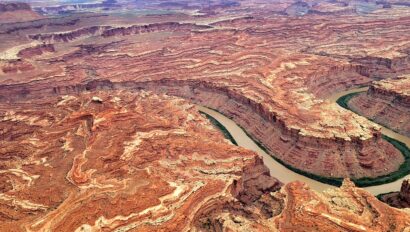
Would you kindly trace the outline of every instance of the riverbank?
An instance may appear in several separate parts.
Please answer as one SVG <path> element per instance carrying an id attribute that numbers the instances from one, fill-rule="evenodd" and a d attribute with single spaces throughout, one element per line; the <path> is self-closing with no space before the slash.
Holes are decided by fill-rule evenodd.
<path id="1" fill-rule="evenodd" d="M 211 116 L 222 124 L 232 136 L 238 144 L 240 146 L 248 149 L 253 151 L 262 156 L 265 164 L 270 170 L 270 174 L 278 179 L 284 183 L 288 183 L 294 181 L 301 181 L 307 183 L 313 189 L 318 191 L 322 191 L 333 186 L 326 184 L 322 183 L 299 174 L 289 169 L 274 159 L 260 147 L 247 135 L 245 131 L 241 128 L 232 120 L 226 117 L 220 113 L 216 111 L 202 106 L 198 106 L 199 110 L 206 113 Z"/>
<path id="2" fill-rule="evenodd" d="M 238 144 L 226 128 L 217 120 L 210 115 L 202 111 L 198 111 L 201 112 L 199 113 L 205 116 L 212 124 L 222 132 L 225 138 L 231 141 L 231 143 L 238 146 Z"/>
<path id="3" fill-rule="evenodd" d="M 403 135 L 399 134 L 391 129 L 378 124 L 382 128 L 381 131 L 385 140 L 392 144 L 397 149 L 401 152 L 405 159 L 404 163 L 400 166 L 398 170 L 387 175 L 378 177 L 374 180 L 373 178 L 365 178 L 359 179 L 360 184 L 365 184 L 361 186 L 379 185 L 382 184 L 386 184 L 402 178 L 402 177 L 409 176 L 410 172 L 410 148 L 409 150 L 410 142 L 410 138 Z M 336 101 L 337 104 L 342 107 L 355 113 L 357 113 L 349 107 L 349 101 L 356 96 L 361 93 L 365 92 L 369 88 L 359 88 L 357 89 L 351 90 L 345 95 L 340 96 Z M 334 97 L 330 99 L 334 99 Z M 374 120 L 368 119 L 372 121 Z"/>
<path id="4" fill-rule="evenodd" d="M 234 122 L 218 112 L 204 107 L 198 107 L 201 111 L 206 113 L 222 124 L 240 146 L 247 148 L 256 152 L 264 157 L 264 161 L 270 170 L 271 174 L 285 183 L 298 180 L 306 183 L 314 189 L 320 191 L 328 188 L 334 185 L 339 185 L 341 178 L 329 178 L 317 176 L 293 168 L 274 158 L 268 154 L 267 150 L 258 141 L 253 139 L 241 128 Z M 378 185 L 369 187 L 365 187 L 365 189 L 375 195 L 381 194 L 387 192 L 400 189 L 402 180 L 410 176 L 404 172 L 399 175 L 395 174 L 394 178 L 386 179 L 389 175 L 373 178 L 372 181 L 366 178 L 354 180 L 358 186 L 368 186 L 374 184 L 380 184 Z M 338 93 L 328 98 L 328 100 L 336 103 L 337 100 L 342 97 L 357 92 L 362 92 L 368 89 L 364 87 Z M 394 146 L 400 150 L 397 145 L 406 147 L 408 150 L 408 141 L 402 142 L 404 141 L 399 140 L 401 136 L 395 135 L 397 142 L 393 143 Z M 408 157 L 405 162 L 401 167 L 410 166 Z M 405 151 L 406 155 L 410 155 L 409 150 Z M 385 183 L 390 181 L 390 183 Z"/>

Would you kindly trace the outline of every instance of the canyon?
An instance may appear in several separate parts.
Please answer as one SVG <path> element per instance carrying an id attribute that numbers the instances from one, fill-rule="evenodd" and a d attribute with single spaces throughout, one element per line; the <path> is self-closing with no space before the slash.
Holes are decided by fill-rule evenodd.
<path id="1" fill-rule="evenodd" d="M 279 231 L 332 230 L 345 231 L 384 231 L 391 227 L 395 232 L 410 227 L 410 218 L 407 212 L 389 207 L 364 190 L 355 187 L 352 182 L 345 180 L 341 188 L 331 188 L 321 193 L 312 190 L 304 183 L 294 182 L 284 185 L 269 174 L 269 170 L 257 154 L 232 144 L 203 117 L 199 113 L 195 106 L 180 98 L 154 94 L 146 91 L 113 91 L 109 90 L 26 100 L 19 100 L 0 104 L 2 147 L 2 160 L 0 206 L 1 212 L 0 229 L 8 231 L 69 231 L 128 230 L 139 231 L 156 230 L 175 231 L 190 230 Z"/>
<path id="2" fill-rule="evenodd" d="M 157 230 L 270 231 L 387 231 L 401 231 L 410 226 L 408 211 L 390 208 L 368 192 L 355 186 L 368 187 L 391 183 L 410 174 L 402 168 L 408 163 L 406 146 L 386 137 L 380 124 L 407 136 L 409 127 L 408 74 L 410 70 L 409 58 L 410 6 L 399 0 L 371 1 L 292 1 L 245 0 L 235 1 L 186 2 L 182 1 L 106 1 L 102 3 L 48 6 L 46 2 L 38 1 L 31 7 L 42 17 L 22 22 L 0 22 L 0 117 L 2 144 L 0 162 L 2 175 L 0 229 L 70 231 L 126 230 L 137 231 Z M 200 114 L 195 104 L 213 109 L 233 120 L 268 156 L 261 157 L 256 153 L 232 144 Z M 325 190 L 299 182 L 284 181 L 263 163 L 273 159 L 288 170 L 323 183 L 342 187 Z M 345 109 L 329 99 L 334 93 L 369 85 L 368 91 L 354 95 Z"/>
<path id="3" fill-rule="evenodd" d="M 191 224 L 197 210 L 216 201 L 226 202 L 235 199 L 250 203 L 256 200 L 262 193 L 277 190 L 282 184 L 271 176 L 258 155 L 245 149 L 231 145 L 207 120 L 201 117 L 194 106 L 181 99 L 144 92 L 109 91 L 14 102 L 1 104 L 1 154 L 1 166 L 0 223 L 0 231 L 17 230 L 42 231 L 46 230 L 61 231 L 88 231 L 93 228 L 118 229 L 127 228 L 181 230 Z M 27 104 L 32 106 L 27 110 Z"/>
<path id="4" fill-rule="evenodd" d="M 349 107 L 356 112 L 362 115 L 403 135 L 410 136 L 410 76 L 401 76 L 401 77 L 373 82 L 368 91 L 365 93 L 360 94 L 352 98 L 349 102 Z"/>
<path id="5" fill-rule="evenodd" d="M 203 222 L 207 222 L 202 226 L 206 231 L 210 227 L 212 231 L 226 230 L 237 231 L 390 231 L 400 231 L 408 229 L 408 215 L 404 214 L 396 209 L 392 211 L 388 206 L 383 204 L 374 197 L 363 190 L 356 188 L 350 181 L 345 181 L 339 189 L 330 189 L 320 194 L 312 190 L 307 186 L 300 182 L 293 182 L 282 187 L 281 191 L 262 198 L 270 208 L 276 203 L 273 199 L 282 203 L 283 211 L 279 214 L 275 216 L 275 211 L 271 212 L 274 216 L 264 220 L 263 214 L 248 218 L 241 215 L 234 217 L 228 214 L 230 207 L 224 206 L 225 210 L 219 209 L 212 209 L 212 211 L 207 211 L 205 218 L 201 218 Z"/>

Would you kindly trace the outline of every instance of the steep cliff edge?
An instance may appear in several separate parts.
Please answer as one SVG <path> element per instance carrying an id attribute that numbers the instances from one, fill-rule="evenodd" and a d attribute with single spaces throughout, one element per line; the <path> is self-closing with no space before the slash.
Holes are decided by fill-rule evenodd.
<path id="1" fill-rule="evenodd" d="M 53 44 L 42 44 L 35 46 L 26 48 L 19 51 L 17 55 L 19 57 L 25 59 L 29 59 L 36 56 L 39 56 L 45 53 L 50 53 L 55 52 L 55 49 Z"/>
<path id="2" fill-rule="evenodd" d="M 269 151 L 271 155 L 294 168 L 325 177 L 351 177 L 359 179 L 361 177 L 376 177 L 397 169 L 404 159 L 401 153 L 389 143 L 381 139 L 381 134 L 375 131 L 373 138 L 369 139 L 356 138 L 351 140 L 346 140 L 342 138 L 320 138 L 305 134 L 286 125 L 284 121 L 272 112 L 267 111 L 251 100 L 229 89 L 206 82 L 175 82 L 163 81 L 161 82 L 154 82 L 118 84 L 114 84 L 112 88 L 129 88 L 146 89 L 157 92 L 161 92 L 185 98 L 198 103 L 217 110 L 231 118 L 241 126 L 255 139 L 263 144 Z"/>
<path id="3" fill-rule="evenodd" d="M 410 137 L 410 76 L 402 76 L 398 78 L 385 80 L 374 82 L 372 84 L 367 92 L 359 94 L 351 99 L 348 104 L 351 109 L 366 117 L 399 133 Z"/>
<path id="4" fill-rule="evenodd" d="M 406 11 L 384 10 L 373 17 L 365 17 L 354 15 L 319 15 L 307 14 L 302 17 L 288 17 L 284 15 L 268 14 L 252 1 L 233 7 L 236 11 L 221 12 L 215 11 L 216 15 L 184 16 L 184 21 L 172 16 L 138 17 L 138 22 L 115 16 L 87 19 L 39 22 L 29 25 L 17 25 L 5 28 L 1 38 L 13 36 L 25 41 L 30 34 L 40 41 L 31 41 L 38 43 L 49 41 L 55 42 L 56 52 L 45 56 L 33 57 L 28 66 L 26 59 L 4 68 L 0 78 L 0 98 L 5 99 L 80 93 L 92 89 L 145 89 L 182 97 L 218 110 L 232 118 L 264 146 L 274 157 L 285 165 L 308 176 L 314 176 L 318 179 L 340 183 L 342 178 L 363 179 L 363 185 L 381 184 L 408 172 L 397 172 L 404 163 L 404 157 L 396 147 L 382 138 L 379 126 L 324 99 L 332 92 L 371 82 L 379 72 L 382 78 L 408 70 L 408 40 L 405 35 L 410 31 L 410 17 L 401 17 Z M 249 12 L 250 17 L 236 15 L 232 18 L 231 12 Z M 288 2 L 275 7 L 287 8 Z M 365 177 L 369 177 L 372 182 L 367 182 Z M 212 29 L 208 25 L 216 25 Z"/>
<path id="5" fill-rule="evenodd" d="M 131 90 L 140 89 L 149 90 L 159 94 L 163 93 L 184 98 L 211 108 L 216 109 L 232 119 L 241 126 L 255 139 L 264 145 L 269 151 L 272 156 L 287 165 L 298 170 L 317 175 L 318 178 L 323 177 L 337 178 L 350 177 L 358 179 L 362 177 L 375 177 L 391 173 L 398 169 L 404 160 L 403 155 L 393 145 L 382 139 L 380 132 L 375 130 L 370 138 L 352 137 L 348 139 L 334 137 L 322 137 L 314 136 L 291 127 L 273 112 L 268 111 L 252 100 L 233 90 L 222 85 L 201 81 L 181 81 L 173 80 L 113 82 L 106 80 L 100 80 L 72 86 L 65 86 L 50 88 L 37 88 L 41 86 L 27 87 L 25 94 L 36 95 L 70 94 L 93 90 L 114 89 L 119 90 L 126 89 Z M 12 88 L 2 88 L 5 95 L 20 95 L 14 91 L 22 90 L 22 86 L 16 86 L 16 90 Z M 367 123 L 364 118 L 357 116 L 353 116 L 357 122 Z M 372 182 L 362 182 L 364 186 L 372 185 Z M 342 110 L 335 106 L 334 111 Z M 329 183 L 335 184 L 339 183 L 330 181 Z"/>
<path id="6" fill-rule="evenodd" d="M 341 188 L 331 189 L 323 193 L 316 193 L 303 183 L 295 182 L 284 186 L 269 173 L 261 158 L 253 152 L 233 145 L 204 118 L 198 112 L 195 106 L 182 99 L 140 91 L 94 91 L 85 93 L 0 103 L 1 146 L 0 197 L 0 231 L 35 231 L 54 230 L 63 231 L 124 230 L 145 231 L 160 230 L 169 231 L 194 230 L 223 231 L 297 231 L 308 228 L 320 231 L 384 231 L 389 228 L 393 231 L 401 231 L 410 225 L 410 214 L 387 206 L 365 191 L 354 187 L 348 180 Z"/>
<path id="7" fill-rule="evenodd" d="M 401 188 L 399 192 L 393 192 L 380 195 L 380 200 L 393 207 L 398 208 L 410 208 L 410 180 L 404 180 L 402 184 Z"/>
<path id="8" fill-rule="evenodd" d="M 180 231 L 190 227 L 201 207 L 217 199 L 222 203 L 232 201 L 251 203 L 259 199 L 262 194 L 280 189 L 281 183 L 271 176 L 257 154 L 231 144 L 204 118 L 200 115 L 194 106 L 179 98 L 155 95 L 145 92 L 110 91 L 37 99 L 0 104 L 1 145 L 0 152 L 1 165 L 0 178 L 0 231 L 42 231 L 46 230 L 61 231 L 116 230 L 153 230 Z"/>
<path id="9" fill-rule="evenodd" d="M 0 13 L 16 11 L 22 10 L 26 10 L 30 11 L 31 9 L 30 5 L 28 3 L 16 2 L 15 3 L 11 2 L 12 3 L 0 3 Z"/>
<path id="10" fill-rule="evenodd" d="M 228 205 L 221 209 L 215 207 L 203 212 L 196 225 L 199 229 L 213 231 L 270 231 L 293 232 L 318 231 L 322 232 L 331 231 L 407 231 L 410 227 L 410 216 L 408 212 L 392 208 L 381 202 L 375 197 L 360 188 L 356 188 L 352 182 L 345 180 L 343 185 L 339 188 L 329 189 L 321 193 L 316 192 L 310 189 L 307 185 L 300 182 L 293 182 L 283 186 L 280 192 L 265 194 L 254 206 L 240 207 L 232 205 Z"/>
<path id="11" fill-rule="evenodd" d="M 142 25 L 134 25 L 118 27 L 108 26 L 95 26 L 83 28 L 67 32 L 61 33 L 39 34 L 29 35 L 29 38 L 35 40 L 48 43 L 68 42 L 84 37 L 98 36 L 107 37 L 115 36 L 136 35 L 145 33 L 167 31 L 186 31 L 211 28 L 208 26 L 202 25 L 198 25 L 190 23 L 164 22 L 166 23 L 158 23 Z"/>

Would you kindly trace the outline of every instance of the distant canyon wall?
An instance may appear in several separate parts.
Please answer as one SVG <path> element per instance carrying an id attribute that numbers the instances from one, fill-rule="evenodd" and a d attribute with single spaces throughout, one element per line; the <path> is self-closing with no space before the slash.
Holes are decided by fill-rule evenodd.
<path id="1" fill-rule="evenodd" d="M 117 36 L 132 35 L 147 33 L 151 32 L 166 31 L 188 31 L 198 29 L 206 29 L 210 26 L 198 25 L 190 23 L 185 23 L 167 22 L 165 23 L 156 23 L 144 25 L 136 25 L 120 27 L 104 26 L 95 26 L 83 28 L 67 32 L 62 33 L 58 33 L 42 34 L 29 35 L 29 38 L 35 40 L 48 43 L 67 42 L 75 40 L 82 37 L 98 36 L 105 37 Z"/>

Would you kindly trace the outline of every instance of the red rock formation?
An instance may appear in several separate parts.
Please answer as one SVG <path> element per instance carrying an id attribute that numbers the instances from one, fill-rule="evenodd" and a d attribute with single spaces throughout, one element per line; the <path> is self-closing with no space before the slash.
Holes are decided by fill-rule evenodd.
<path id="1" fill-rule="evenodd" d="M 404 231 L 410 227 L 410 218 L 407 212 L 392 208 L 377 200 L 377 198 L 363 190 L 355 187 L 351 182 L 346 180 L 341 188 L 329 189 L 322 193 L 317 193 L 301 182 L 294 182 L 286 185 L 278 192 L 264 195 L 255 205 L 249 206 L 241 207 L 232 203 L 222 208 L 213 207 L 203 212 L 196 226 L 201 230 L 222 231 L 281 231 L 285 232 L 290 231 L 294 232 L 305 231 Z M 268 208 L 272 210 L 269 214 L 264 210 Z"/>
<path id="2" fill-rule="evenodd" d="M 19 51 L 17 55 L 22 58 L 32 58 L 32 57 L 41 55 L 44 53 L 51 53 L 55 51 L 54 45 L 50 44 L 41 44 L 43 45 L 39 45 L 32 47 L 26 48 Z"/>
<path id="3" fill-rule="evenodd" d="M 181 99 L 142 92 L 110 91 L 101 91 L 74 95 L 18 101 L 0 104 L 1 145 L 0 154 L 1 159 L 0 184 L 0 231 L 31 231 L 54 230 L 62 231 L 131 229 L 137 231 L 157 230 L 176 231 L 187 229 L 267 231 L 274 229 L 281 231 L 303 231 L 307 228 L 323 231 L 344 231 L 348 230 L 384 231 L 395 226 L 392 231 L 401 231 L 410 225 L 410 217 L 407 213 L 388 207 L 365 191 L 354 187 L 350 182 L 346 182 L 341 189 L 333 189 L 319 195 L 300 182 L 289 183 L 276 193 L 281 184 L 270 176 L 260 157 L 254 153 L 232 145 L 197 112 L 194 106 Z"/>
<path id="4" fill-rule="evenodd" d="M 33 231 L 52 230 L 56 231 L 132 229 L 137 230 L 168 230 L 179 231 L 190 227 L 202 207 L 215 199 L 221 202 L 237 201 L 235 197 L 249 203 L 259 199 L 262 194 L 279 189 L 281 184 L 270 175 L 260 158 L 254 153 L 232 145 L 199 114 L 194 106 L 181 99 L 141 92 L 95 92 L 71 96 L 4 103 L 0 105 L 1 144 L 0 155 L 1 163 L 0 182 L 0 231 Z"/>
<path id="5" fill-rule="evenodd" d="M 0 13 L 11 11 L 24 10 L 31 10 L 31 8 L 29 4 L 25 3 L 17 3 L 19 2 L 13 3 L 14 2 L 10 3 L 0 3 Z"/>
<path id="6" fill-rule="evenodd" d="M 145 25 L 135 25 L 127 27 L 121 27 L 109 29 L 105 30 L 102 34 L 103 37 L 106 37 L 120 35 L 122 36 L 127 35 L 132 35 L 144 33 L 164 31 L 189 31 L 193 30 L 206 29 L 210 28 L 209 26 L 192 24 L 193 23 L 182 23 L 168 22 L 166 23 L 160 23 Z"/>
<path id="7" fill-rule="evenodd" d="M 147 83 L 137 84 L 127 83 L 127 87 L 120 84 L 115 85 L 120 89 L 125 88 L 140 88 L 179 96 L 218 110 L 227 116 L 233 119 L 266 147 L 271 151 L 273 155 L 288 164 L 298 169 L 324 176 L 340 177 L 349 176 L 357 177 L 368 176 L 379 176 L 385 171 L 397 168 L 403 161 L 402 155 L 390 144 L 385 141 L 380 139 L 381 134 L 374 134 L 375 138 L 371 140 L 365 140 L 359 139 L 351 141 L 347 141 L 335 138 L 329 139 L 324 138 L 320 139 L 306 135 L 301 135 L 298 131 L 291 128 L 287 128 L 285 123 L 277 115 L 265 111 L 257 104 L 228 89 L 223 88 L 207 83 L 200 83 L 166 82 L 164 81 L 160 83 Z M 389 163 L 385 162 L 390 159 Z M 97 89 L 102 87 L 98 86 Z"/>
<path id="8" fill-rule="evenodd" d="M 117 25 L 131 25 L 128 20 L 113 17 L 104 18 L 97 23 L 88 21 L 72 30 L 39 26 L 43 30 L 37 35 L 63 35 L 68 44 L 58 44 L 62 47 L 53 57 L 33 61 L 37 72 L 14 73 L 0 79 L 0 95 L 4 98 L 19 98 L 23 96 L 82 92 L 89 89 L 147 89 L 179 96 L 213 107 L 232 117 L 254 137 L 262 142 L 275 156 L 293 167 L 319 175 L 330 177 L 375 177 L 396 171 L 404 159 L 397 149 L 382 139 L 379 126 L 322 99 L 333 92 L 373 81 L 378 72 L 383 77 L 409 71 L 407 58 L 408 44 L 404 35 L 410 31 L 410 19 L 396 9 L 383 9 L 373 17 L 364 17 L 354 14 L 335 17 L 331 15 L 307 15 L 303 17 L 287 17 L 282 14 L 272 14 L 272 10 L 279 13 L 294 2 L 286 1 L 280 4 L 267 4 L 273 7 L 269 12 L 259 2 L 243 1 L 240 6 L 233 4 L 228 12 L 216 11 L 214 16 L 193 17 L 175 24 L 166 16 L 160 16 L 157 22 L 121 27 Z M 78 28 L 100 28 L 102 24 L 113 28 L 97 32 L 92 39 L 84 35 L 90 32 Z M 19 33 L 26 39 L 33 27 L 20 28 Z M 229 12 L 245 12 L 250 13 L 233 15 Z M 115 35 L 129 35 L 120 39 Z"/>
<path id="9" fill-rule="evenodd" d="M 305 135 L 300 135 L 296 130 L 286 127 L 286 123 L 272 113 L 265 111 L 255 103 L 228 89 L 205 82 L 184 82 L 178 81 L 112 83 L 107 81 L 91 82 L 86 85 L 70 86 L 63 88 L 55 88 L 53 92 L 59 94 L 68 94 L 87 90 L 110 89 L 144 89 L 179 96 L 209 107 L 217 109 L 226 115 L 232 118 L 271 151 L 278 158 L 296 168 L 320 175 L 336 177 L 351 176 L 357 177 L 382 175 L 386 170 L 393 170 L 403 162 L 403 157 L 393 146 L 380 138 L 380 134 L 374 134 L 375 138 L 371 140 L 364 140 L 360 139 L 349 141 L 342 139 L 320 139 Z M 44 94 L 48 90 L 37 90 Z M 338 160 L 335 162 L 336 156 Z"/>
<path id="10" fill-rule="evenodd" d="M 342 188 L 316 193 L 300 182 L 290 183 L 275 193 L 281 183 L 268 175 L 268 171 L 257 154 L 231 144 L 204 119 L 188 101 L 196 102 L 214 108 L 231 117 L 275 156 L 293 167 L 319 175 L 337 177 L 375 177 L 393 172 L 403 163 L 403 156 L 393 146 L 382 139 L 378 126 L 323 99 L 333 92 L 408 72 L 410 20 L 407 7 L 385 8 L 366 16 L 356 14 L 348 1 L 306 1 L 316 12 L 310 12 L 302 17 L 287 17 L 282 12 L 297 1 L 220 1 L 191 1 L 182 6 L 187 8 L 185 14 L 133 17 L 82 15 L 0 25 L 0 55 L 1 59 L 0 94 L 0 231 L 76 231 L 111 230 L 159 231 L 203 230 L 250 231 L 401 231 L 410 226 L 409 214 L 381 203 L 368 193 L 347 182 Z M 46 56 L 32 56 L 41 52 L 30 45 L 44 39 L 53 43 L 55 52 Z M 161 95 L 163 93 L 182 97 L 187 100 Z M 148 3 L 157 6 L 164 2 L 155 0 Z M 153 90 L 157 95 L 137 90 Z"/>
<path id="11" fill-rule="evenodd" d="M 5 23 L 19 22 L 24 21 L 28 21 L 43 18 L 38 14 L 34 12 L 33 12 L 29 4 L 27 3 L 15 2 L 5 3 L 1 3 L 0 1 L 0 24 Z"/>
<path id="12" fill-rule="evenodd" d="M 28 35 L 31 39 L 49 43 L 62 42 L 67 42 L 78 39 L 82 37 L 89 37 L 98 35 L 104 37 L 116 36 L 135 35 L 152 32 L 169 31 L 187 31 L 197 29 L 203 29 L 210 28 L 207 26 L 201 26 L 193 24 L 187 23 L 184 24 L 171 22 L 165 23 L 160 23 L 144 25 L 135 25 L 127 27 L 96 26 L 89 27 L 76 30 L 68 32 L 60 33 L 44 34 Z"/>
<path id="13" fill-rule="evenodd" d="M 393 207 L 400 208 L 410 208 L 410 181 L 408 180 L 404 180 L 401 187 L 400 192 L 393 192 L 381 195 L 380 197 L 381 201 L 382 201 L 389 205 Z"/>
<path id="14" fill-rule="evenodd" d="M 28 62 L 16 60 L 17 61 L 4 62 L 0 62 L 0 66 L 1 70 L 4 74 L 16 73 L 20 72 L 24 72 L 29 71 L 34 69 L 34 66 Z"/>
<path id="15" fill-rule="evenodd" d="M 349 181 L 345 181 L 343 185 L 340 189 L 330 189 L 321 194 L 318 194 L 311 190 L 303 183 L 293 183 L 285 186 L 281 192 L 285 202 L 285 207 L 280 215 L 274 218 L 276 225 L 277 231 L 378 231 L 402 231 L 409 227 L 410 223 L 410 218 L 407 213 L 402 211 L 393 209 L 382 203 L 375 197 L 361 189 L 355 188 L 353 184 Z"/>
<path id="16" fill-rule="evenodd" d="M 391 79 L 375 82 L 370 86 L 369 90 L 365 93 L 360 94 L 350 100 L 349 105 L 353 110 L 375 121 L 380 124 L 400 133 L 405 135 L 410 136 L 410 76 L 402 76 L 401 78 Z"/>
<path id="17" fill-rule="evenodd" d="M 74 40 L 84 36 L 88 37 L 102 33 L 100 32 L 112 27 L 106 26 L 107 27 L 101 26 L 91 26 L 93 27 L 82 28 L 77 30 L 61 33 L 43 34 L 29 35 L 30 40 L 31 39 L 49 43 L 64 42 L 66 42 Z"/>

